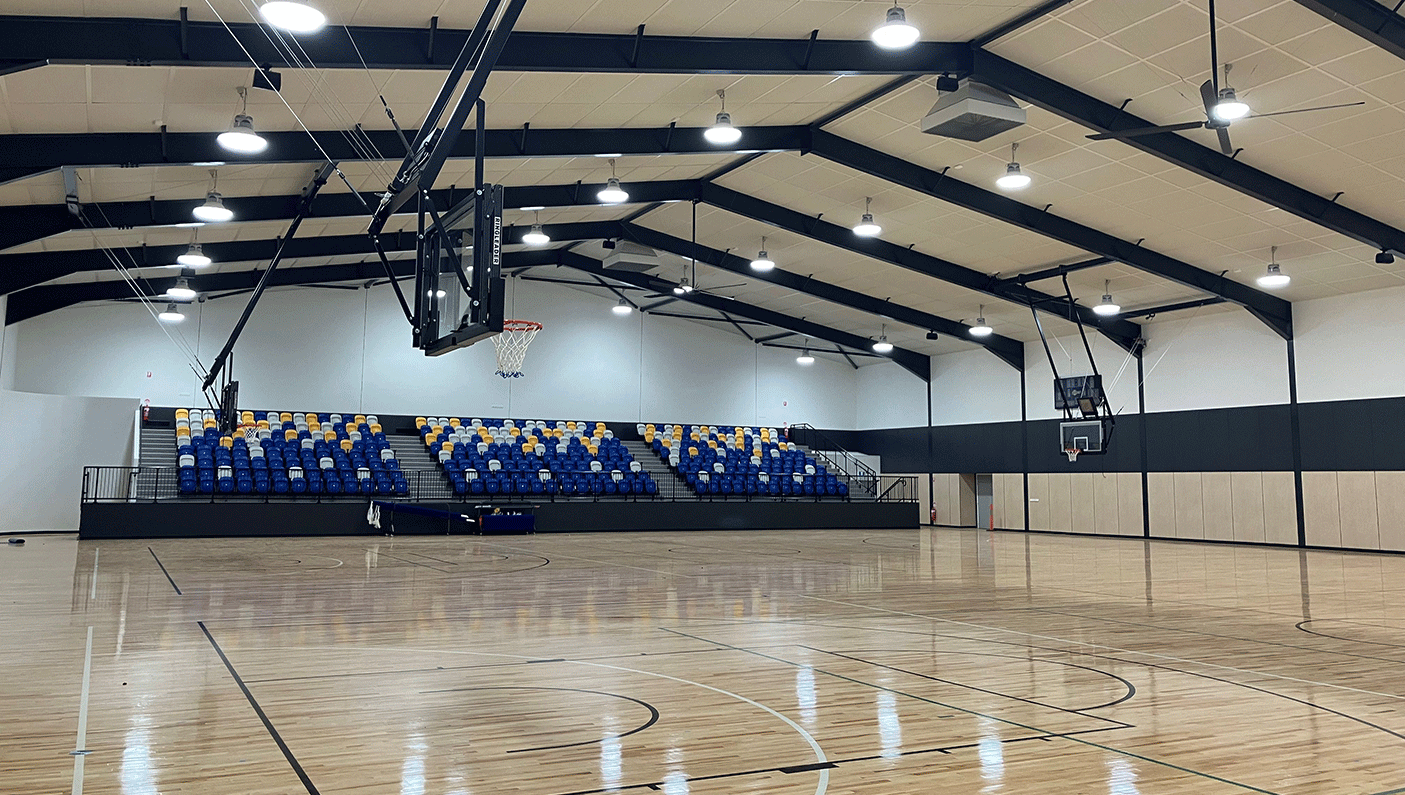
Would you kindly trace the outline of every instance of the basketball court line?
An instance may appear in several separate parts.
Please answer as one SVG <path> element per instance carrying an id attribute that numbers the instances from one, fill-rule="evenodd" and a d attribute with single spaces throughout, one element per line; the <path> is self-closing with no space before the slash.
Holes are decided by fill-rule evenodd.
<path id="1" fill-rule="evenodd" d="M 81 795 L 84 784 L 84 770 L 86 757 L 90 752 L 86 747 L 86 741 L 92 660 L 92 651 L 94 632 L 94 626 L 87 626 L 84 666 L 81 685 L 77 732 L 74 751 L 70 754 L 74 757 L 73 777 L 71 795 Z"/>
<path id="2" fill-rule="evenodd" d="M 1253 676 L 1258 676 L 1353 692 L 1385 698 L 1405 700 L 1405 696 L 1390 694 L 1247 669 L 1149 652 L 1135 651 L 1107 645 L 1043 635 L 970 622 L 941 618 L 847 602 L 798 593 L 798 597 L 932 621 L 938 621 L 990 631 L 1013 634 L 1066 644 L 1104 649 L 1124 654 L 1148 656 L 1191 665 L 1201 665 Z"/>
<path id="3" fill-rule="evenodd" d="M 148 550 L 157 564 L 161 569 L 164 574 L 177 594 L 178 595 L 183 595 L 180 588 L 176 584 L 169 573 L 161 562 L 152 548 L 153 547 L 148 546 Z"/>
<path id="4" fill-rule="evenodd" d="M 731 646 L 731 648 L 795 667 L 807 668 L 832 677 L 923 701 L 957 711 L 1043 734 L 1049 734 L 1036 728 L 1007 719 L 989 715 L 980 712 L 909 694 L 842 675 L 742 648 Z M 1065 734 L 1060 737 L 1074 742 L 1143 761 L 1234 786 L 1264 795 L 1279 795 L 1271 791 L 1187 768 L 1132 752 L 1119 749 Z M 663 627 L 659 628 L 664 631 L 689 637 L 699 641 L 726 646 L 730 644 L 698 637 Z M 1122 727 L 1109 727 L 1106 731 L 1134 727 L 1129 724 Z"/>
<path id="5" fill-rule="evenodd" d="M 385 552 L 378 551 L 375 553 L 379 557 L 383 557 L 403 562 L 435 571 L 447 574 L 455 574 L 453 572 L 423 563 L 395 556 Z"/>
<path id="6" fill-rule="evenodd" d="M 197 624 L 244 695 L 263 725 L 277 745 L 310 795 L 320 795 L 314 784 L 274 726 L 222 649 L 202 621 L 196 621 Z"/>
<path id="7" fill-rule="evenodd" d="M 95 550 L 93 569 L 91 581 L 90 593 L 89 597 L 91 601 L 95 601 L 96 596 L 98 573 L 98 568 L 100 557 L 100 547 Z"/>
<path id="8" fill-rule="evenodd" d="M 1344 623 L 1353 623 L 1359 626 L 1398 631 L 1398 628 L 1390 627 L 1384 627 L 1379 625 L 1365 624 L 1344 619 L 1306 619 L 1295 624 L 1295 628 L 1305 633 L 1325 638 L 1329 638 L 1342 641 L 1397 648 L 1405 648 L 1405 645 L 1370 641 L 1327 634 L 1306 628 L 1304 625 L 1318 621 L 1336 621 Z M 1401 660 L 1389 660 L 1392 662 L 1405 663 Z M 1386 658 L 1365 657 L 1369 659 L 1384 659 Z M 1363 655 L 1348 655 L 1352 656 L 1365 656 Z"/>
<path id="9" fill-rule="evenodd" d="M 862 629 L 872 631 L 909 635 L 930 639 L 941 638 L 987 644 L 993 644 L 1081 657 L 1087 657 L 1141 667 L 1157 669 L 1212 681 L 1257 692 L 1290 701 L 1344 718 L 1382 732 L 1405 739 L 1405 735 L 1355 716 L 1309 701 L 1255 686 L 1206 674 L 1158 664 L 1081 651 L 1077 651 L 1010 641 L 1004 641 L 938 633 L 876 627 L 857 627 L 824 623 L 814 625 L 842 629 Z M 929 650 L 910 650 L 924 652 Z"/>
<path id="10" fill-rule="evenodd" d="M 1169 632 L 1179 632 L 1238 641 L 1348 657 L 1401 664 L 1405 664 L 1405 660 L 1392 659 L 1303 646 L 1273 641 L 1240 637 L 1215 633 L 1136 622 L 1085 615 L 1041 608 L 1023 608 L 1028 611 L 1067 616 L 1093 621 L 1151 628 Z M 1338 640 L 1351 640 L 1343 637 Z M 1389 646 L 1394 644 L 1376 644 Z M 1321 637 L 1336 637 L 1327 635 Z M 1316 635 L 1321 633 L 1309 632 Z"/>

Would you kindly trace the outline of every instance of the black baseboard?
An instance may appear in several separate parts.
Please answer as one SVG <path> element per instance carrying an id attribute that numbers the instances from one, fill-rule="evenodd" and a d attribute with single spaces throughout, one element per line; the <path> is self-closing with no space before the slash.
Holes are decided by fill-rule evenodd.
<path id="1" fill-rule="evenodd" d="M 87 503 L 82 506 L 79 534 L 80 539 L 381 535 L 392 531 L 399 535 L 471 533 L 473 526 L 461 521 L 382 511 L 380 531 L 366 523 L 367 505 L 353 502 L 320 504 L 179 502 L 175 503 Z M 770 529 L 915 529 L 919 526 L 920 508 L 914 503 L 695 502 L 582 502 L 545 504 L 532 508 L 538 532 L 567 532 Z M 471 512 L 471 505 L 421 505 L 454 513 Z"/>

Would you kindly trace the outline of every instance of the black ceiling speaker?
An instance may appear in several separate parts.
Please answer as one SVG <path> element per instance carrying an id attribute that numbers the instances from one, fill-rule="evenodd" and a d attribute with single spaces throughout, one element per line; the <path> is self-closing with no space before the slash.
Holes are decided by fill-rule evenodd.
<path id="1" fill-rule="evenodd" d="M 939 334 L 935 331 L 929 331 L 926 335 L 926 339 L 934 341 L 939 339 Z"/>
<path id="2" fill-rule="evenodd" d="M 960 89 L 960 84 L 957 79 L 949 75 L 943 74 L 936 79 L 936 87 L 939 92 L 952 92 Z"/>
<path id="3" fill-rule="evenodd" d="M 1388 251 L 1380 251 L 1375 257 L 1375 263 L 1385 265 L 1393 264 L 1395 260 L 1394 255 Z"/>
<path id="4" fill-rule="evenodd" d="M 255 70 L 251 84 L 253 88 L 268 90 L 276 92 L 281 91 L 282 75 L 266 67 Z"/>

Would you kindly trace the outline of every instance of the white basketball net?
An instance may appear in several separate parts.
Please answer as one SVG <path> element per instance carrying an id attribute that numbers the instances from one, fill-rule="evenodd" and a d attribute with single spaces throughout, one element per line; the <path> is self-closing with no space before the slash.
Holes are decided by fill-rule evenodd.
<path id="1" fill-rule="evenodd" d="M 530 344 L 538 332 L 543 328 L 542 324 L 530 321 L 506 320 L 502 332 L 493 338 L 497 356 L 497 374 L 504 378 L 518 378 L 524 375 L 521 368 Z"/>

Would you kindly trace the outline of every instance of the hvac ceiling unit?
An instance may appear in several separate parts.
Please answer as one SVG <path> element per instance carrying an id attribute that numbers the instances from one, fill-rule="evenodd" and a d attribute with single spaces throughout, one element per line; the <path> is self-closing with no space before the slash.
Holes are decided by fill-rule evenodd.
<path id="1" fill-rule="evenodd" d="M 631 241 L 621 240 L 611 252 L 603 259 L 603 267 L 608 270 L 635 272 L 644 272 L 652 270 L 660 266 L 662 262 L 660 254 L 652 248 Z"/>
<path id="2" fill-rule="evenodd" d="M 1026 124 L 1026 113 L 1009 94 L 968 79 L 961 82 L 958 90 L 943 94 L 921 122 L 921 129 L 925 133 L 974 142 L 981 141 Z"/>

